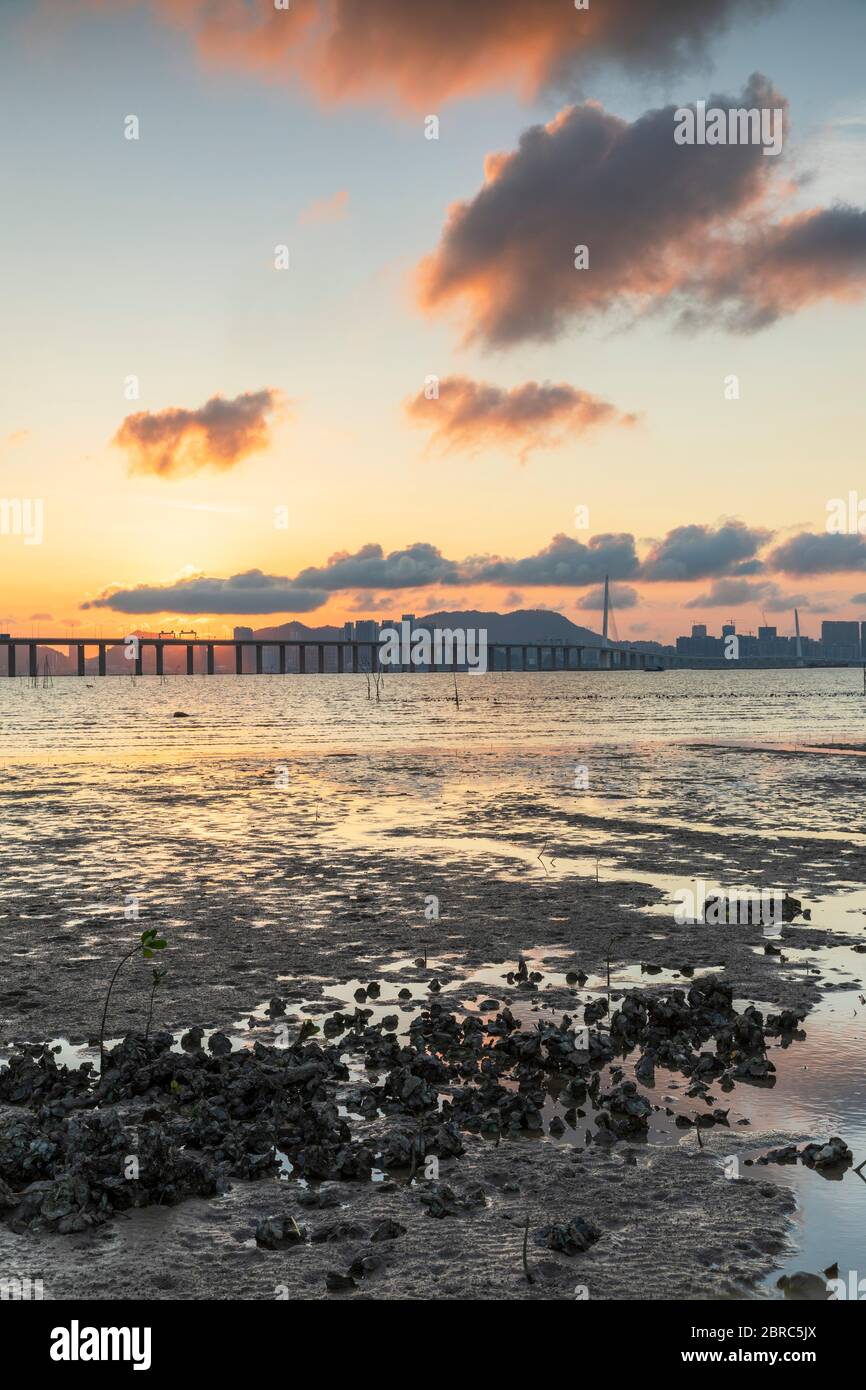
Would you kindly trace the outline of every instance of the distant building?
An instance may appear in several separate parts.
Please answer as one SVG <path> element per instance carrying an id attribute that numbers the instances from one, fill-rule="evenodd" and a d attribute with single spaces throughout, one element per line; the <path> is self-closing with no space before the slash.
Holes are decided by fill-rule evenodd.
<path id="1" fill-rule="evenodd" d="M 374 620 L 360 620 L 355 623 L 355 640 L 361 642 L 376 642 L 379 634 L 379 624 Z"/>
<path id="2" fill-rule="evenodd" d="M 761 657 L 789 657 L 792 652 L 792 639 L 779 636 L 776 626 L 763 625 L 758 627 L 757 648 L 756 654 Z M 794 654 L 796 654 L 794 643 L 793 648 Z"/>
<path id="3" fill-rule="evenodd" d="M 821 640 L 828 660 L 859 660 L 861 651 L 860 624 L 856 621 L 847 621 L 825 620 L 822 624 L 822 633 Z"/>
<path id="4" fill-rule="evenodd" d="M 253 640 L 253 631 L 252 627 L 235 626 L 233 630 L 233 636 L 235 641 Z"/>
<path id="5" fill-rule="evenodd" d="M 706 659 L 720 659 L 723 655 L 723 643 L 719 637 L 707 635 L 707 629 L 705 624 L 695 624 L 692 628 L 691 636 L 681 636 L 676 639 L 676 650 L 679 655 L 689 657 L 698 657 Z"/>
<path id="6" fill-rule="evenodd" d="M 354 635 L 355 623 L 348 621 L 343 624 L 343 640 L 348 641 L 354 640 Z"/>
<path id="7" fill-rule="evenodd" d="M 866 661 L 866 622 L 828 620 L 823 623 L 821 641 L 801 636 L 801 657 L 808 661 L 838 663 Z M 757 636 L 751 633 L 739 634 L 738 661 L 774 661 L 793 665 L 798 658 L 796 638 L 780 635 L 776 626 L 764 624 L 758 628 Z M 676 653 L 682 657 L 709 659 L 720 662 L 726 659 L 725 638 L 735 633 L 735 623 L 723 624 L 721 637 L 707 635 L 705 624 L 694 624 L 690 635 L 676 637 Z"/>

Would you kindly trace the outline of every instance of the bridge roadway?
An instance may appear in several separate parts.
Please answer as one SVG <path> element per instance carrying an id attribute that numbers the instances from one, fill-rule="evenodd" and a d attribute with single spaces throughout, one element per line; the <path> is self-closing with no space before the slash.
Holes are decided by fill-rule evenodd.
<path id="1" fill-rule="evenodd" d="M 107 657 L 110 649 L 131 650 L 130 668 L 137 675 L 144 674 L 144 650 L 154 649 L 153 675 L 164 675 L 166 648 L 185 648 L 187 674 L 196 674 L 196 649 L 205 654 L 198 664 L 201 674 L 215 675 L 217 649 L 233 649 L 235 674 L 263 674 L 265 649 L 276 650 L 278 674 L 325 673 L 325 649 L 335 650 L 337 673 L 373 671 L 437 672 L 466 669 L 466 662 L 433 660 L 420 666 L 379 664 L 378 644 L 353 640 L 316 641 L 166 637 L 116 638 L 94 637 L 57 638 L 1 636 L 0 651 L 6 651 L 6 675 L 13 677 L 19 674 L 18 649 L 26 650 L 27 675 L 38 676 L 38 651 L 48 647 L 75 650 L 77 675 L 107 675 Z M 658 670 L 695 664 L 683 658 L 610 646 L 597 648 L 584 645 L 551 643 L 504 643 L 487 641 L 487 670 L 519 671 L 625 669 Z M 97 651 L 96 671 L 87 672 L 87 648 Z M 245 670 L 244 652 L 248 648 L 254 649 L 254 671 Z M 598 652 L 598 662 L 584 663 L 584 651 Z M 290 650 L 297 655 L 290 672 L 288 658 Z"/>

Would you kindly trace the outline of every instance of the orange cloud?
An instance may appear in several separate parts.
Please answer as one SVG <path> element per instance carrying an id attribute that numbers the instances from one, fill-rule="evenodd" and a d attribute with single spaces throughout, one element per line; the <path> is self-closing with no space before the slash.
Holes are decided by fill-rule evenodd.
<path id="1" fill-rule="evenodd" d="M 303 225 L 329 223 L 341 220 L 345 216 L 348 205 L 349 195 L 347 190 L 341 189 L 336 192 L 329 198 L 318 199 L 300 213 L 299 222 Z"/>
<path id="2" fill-rule="evenodd" d="M 412 110 L 425 110 L 433 103 L 495 87 L 510 86 L 529 96 L 548 85 L 571 86 L 588 67 L 606 60 L 630 70 L 668 72 L 700 57 L 708 41 L 735 20 L 775 6 L 780 0 L 620 0 L 597 0 L 581 11 L 568 0 L 439 0 L 434 4 L 392 0 L 292 0 L 288 9 L 276 9 L 271 0 L 146 0 L 155 14 L 192 34 L 203 58 L 212 65 L 238 68 L 277 78 L 292 76 L 311 83 L 324 99 L 335 102 L 356 98 L 395 99 Z M 122 0 L 82 0 L 92 8 L 117 9 Z"/>
<path id="3" fill-rule="evenodd" d="M 32 433 L 29 429 L 23 428 L 14 431 L 7 435 L 0 443 L 0 447 L 13 447 L 27 442 L 32 437 Z"/>
<path id="4" fill-rule="evenodd" d="M 614 406 L 598 397 L 563 383 L 558 384 L 530 382 L 508 389 L 458 376 L 449 376 L 438 384 L 438 395 L 431 400 L 423 390 L 405 405 L 407 414 L 414 423 L 432 426 L 431 444 L 443 452 L 497 445 L 518 446 L 520 460 L 524 463 L 532 449 L 557 446 L 565 436 L 578 436 L 603 423 L 634 424 L 635 416 L 620 414 Z"/>
<path id="5" fill-rule="evenodd" d="M 227 471 L 252 454 L 266 449 L 271 441 L 271 417 L 283 407 L 284 399 L 279 391 L 267 388 L 260 391 L 244 393 L 229 401 L 216 394 L 198 409 L 169 408 L 159 412 L 144 411 L 127 416 L 110 442 L 127 453 L 130 473 L 150 473 L 164 478 L 187 475 L 206 469 Z"/>

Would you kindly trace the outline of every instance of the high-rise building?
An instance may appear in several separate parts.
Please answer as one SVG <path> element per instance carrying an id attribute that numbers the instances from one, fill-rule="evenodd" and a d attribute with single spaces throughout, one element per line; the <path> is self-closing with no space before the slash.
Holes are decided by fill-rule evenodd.
<path id="1" fill-rule="evenodd" d="M 826 659 L 838 661 L 855 661 L 860 659 L 861 644 L 860 637 L 860 625 L 857 621 L 837 620 L 823 620 L 822 625 L 822 642 Z"/>
<path id="2" fill-rule="evenodd" d="M 378 639 L 379 627 L 378 623 L 374 620 L 360 620 L 355 623 L 355 640 L 362 642 L 374 642 Z"/>
<path id="3" fill-rule="evenodd" d="M 859 642 L 859 625 L 857 621 L 833 620 L 823 620 L 822 625 L 822 641 L 826 643 L 835 644 L 855 643 Z"/>
<path id="4" fill-rule="evenodd" d="M 253 639 L 253 630 L 251 627 L 235 626 L 233 630 L 233 636 L 235 641 L 244 641 Z"/>
<path id="5" fill-rule="evenodd" d="M 348 641 L 354 640 L 354 633 L 355 625 L 352 621 L 348 621 L 343 624 L 343 640 Z"/>
<path id="6" fill-rule="evenodd" d="M 692 624 L 691 635 L 692 639 L 705 639 L 707 636 L 707 628 L 706 624 Z"/>

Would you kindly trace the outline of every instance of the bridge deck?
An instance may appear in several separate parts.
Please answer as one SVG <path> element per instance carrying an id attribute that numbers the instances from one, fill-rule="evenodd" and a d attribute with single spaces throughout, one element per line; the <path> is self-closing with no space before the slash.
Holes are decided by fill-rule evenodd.
<path id="1" fill-rule="evenodd" d="M 155 674 L 164 675 L 166 648 L 181 648 L 186 650 L 186 674 L 195 674 L 195 650 L 205 653 L 205 674 L 215 674 L 216 650 L 233 650 L 235 674 L 252 674 L 244 670 L 244 649 L 251 648 L 255 655 L 255 674 L 264 673 L 264 651 L 277 651 L 279 674 L 325 673 L 325 651 L 336 651 L 336 672 L 393 671 L 447 671 L 465 669 L 466 659 L 437 659 L 399 666 L 379 660 L 379 642 L 353 639 L 286 639 L 165 636 L 129 637 L 25 637 L 0 635 L 0 651 L 6 649 L 7 675 L 17 675 L 16 649 L 27 648 L 29 675 L 36 676 L 39 649 L 60 647 L 76 653 L 78 674 L 107 675 L 108 652 L 134 652 L 129 661 L 136 674 L 143 674 L 143 653 L 151 648 L 155 654 Z M 657 653 L 609 646 L 594 647 L 569 643 L 513 643 L 488 641 L 485 669 L 513 671 L 628 669 L 657 669 L 686 662 Z M 86 651 L 94 648 L 98 655 L 96 672 L 87 672 Z M 296 653 L 296 670 L 290 670 L 286 654 Z M 591 664 L 582 659 L 585 651 L 592 651 L 595 657 Z M 306 655 L 315 651 L 317 659 L 311 664 Z"/>

